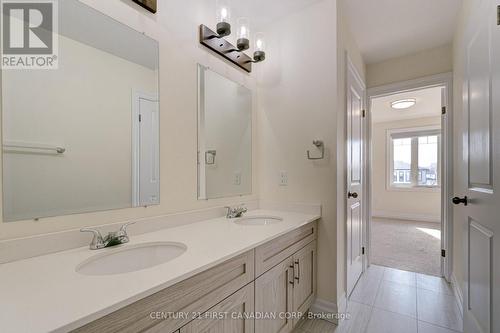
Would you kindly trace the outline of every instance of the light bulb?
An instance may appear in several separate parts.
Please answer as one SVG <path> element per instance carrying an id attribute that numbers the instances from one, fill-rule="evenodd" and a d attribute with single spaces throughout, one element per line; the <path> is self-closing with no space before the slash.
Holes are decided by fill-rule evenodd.
<path id="1" fill-rule="evenodd" d="M 255 51 L 264 51 L 265 47 L 264 34 L 262 33 L 257 33 L 255 39 L 256 37 L 255 46 Z"/>
<path id="2" fill-rule="evenodd" d="M 247 30 L 245 26 L 242 26 L 240 32 L 240 37 L 246 37 L 247 33 Z"/>
<path id="3" fill-rule="evenodd" d="M 220 16 L 221 22 L 226 22 L 226 21 L 228 17 L 228 11 L 226 7 L 222 7 L 221 10 Z"/>
<path id="4" fill-rule="evenodd" d="M 264 46 L 264 44 L 261 39 L 257 39 L 257 43 L 256 41 L 255 45 L 257 49 L 257 51 L 262 51 L 262 46 Z"/>
<path id="5" fill-rule="evenodd" d="M 229 0 L 217 0 L 216 3 L 216 17 L 217 23 L 226 22 L 224 23 L 229 23 L 230 17 L 231 16 Z"/>
<path id="6" fill-rule="evenodd" d="M 237 38 L 241 39 L 239 38 L 249 39 L 250 35 L 249 26 L 249 20 L 246 18 L 242 17 L 237 20 L 238 34 Z"/>

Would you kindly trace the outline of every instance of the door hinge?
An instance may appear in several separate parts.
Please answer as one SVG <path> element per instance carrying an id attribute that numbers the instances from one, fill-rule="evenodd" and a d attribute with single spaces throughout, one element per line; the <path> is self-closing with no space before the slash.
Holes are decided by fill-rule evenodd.
<path id="1" fill-rule="evenodd" d="M 143 121 L 142 120 L 142 116 L 143 115 L 139 114 L 139 122 Z"/>
<path id="2" fill-rule="evenodd" d="M 498 5 L 497 8 L 497 25 L 500 25 L 500 5 Z"/>
<path id="3" fill-rule="evenodd" d="M 366 110 L 362 110 L 362 117 L 365 118 L 366 116 Z"/>
<path id="4" fill-rule="evenodd" d="M 446 250 L 442 249 L 441 251 L 441 255 L 443 258 L 446 257 Z"/>
<path id="5" fill-rule="evenodd" d="M 447 110 L 446 106 L 443 106 L 441 112 L 442 110 L 442 114 L 445 115 L 447 111 Z"/>
<path id="6" fill-rule="evenodd" d="M 365 247 L 362 247 L 362 255 L 366 254 L 365 253 Z"/>

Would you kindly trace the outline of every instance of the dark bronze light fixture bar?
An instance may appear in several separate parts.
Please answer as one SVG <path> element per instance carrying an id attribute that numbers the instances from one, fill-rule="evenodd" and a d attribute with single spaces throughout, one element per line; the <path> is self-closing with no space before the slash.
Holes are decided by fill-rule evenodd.
<path id="1" fill-rule="evenodd" d="M 252 69 L 252 63 L 255 61 L 245 53 L 240 51 L 233 45 L 206 26 L 202 24 L 200 27 L 200 43 L 233 63 L 243 69 L 249 73 L 251 73 Z"/>

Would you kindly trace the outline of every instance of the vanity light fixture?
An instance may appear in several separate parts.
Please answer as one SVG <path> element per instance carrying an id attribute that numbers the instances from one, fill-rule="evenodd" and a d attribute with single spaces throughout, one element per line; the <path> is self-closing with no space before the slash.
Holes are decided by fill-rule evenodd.
<path id="1" fill-rule="evenodd" d="M 230 13 L 229 0 L 216 0 L 216 17 L 217 21 L 216 32 L 204 25 L 200 25 L 200 43 L 241 68 L 250 73 L 252 70 L 252 64 L 265 61 L 265 48 L 264 37 L 262 33 L 257 33 L 255 38 L 253 58 L 247 55 L 244 51 L 250 49 L 250 27 L 248 18 L 242 17 L 237 20 L 237 26 L 236 47 L 234 46 L 224 38 L 231 34 Z"/>
<path id="2" fill-rule="evenodd" d="M 414 98 L 407 98 L 409 99 L 396 100 L 398 101 L 391 102 L 391 106 L 393 109 L 397 109 L 399 110 L 403 109 L 407 109 L 415 105 L 416 103 L 416 99 Z"/>

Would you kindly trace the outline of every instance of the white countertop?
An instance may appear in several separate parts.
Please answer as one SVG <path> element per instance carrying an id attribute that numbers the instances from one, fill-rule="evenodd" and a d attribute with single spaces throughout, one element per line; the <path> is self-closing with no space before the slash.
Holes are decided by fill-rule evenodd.
<path id="1" fill-rule="evenodd" d="M 76 266 L 92 256 L 112 250 L 114 248 L 92 251 L 87 247 L 70 250 L 0 265 L 0 332 L 12 333 L 65 332 L 74 329 L 201 272 L 301 226 L 321 218 L 317 215 L 265 210 L 250 211 L 248 215 L 262 215 L 281 216 L 285 221 L 269 225 L 239 225 L 224 218 L 213 219 L 131 237 L 131 241 L 126 246 L 144 243 L 168 241 L 184 243 L 188 248 L 186 252 L 173 260 L 161 265 L 135 272 L 105 276 L 88 276 L 80 274 L 75 271 Z"/>

